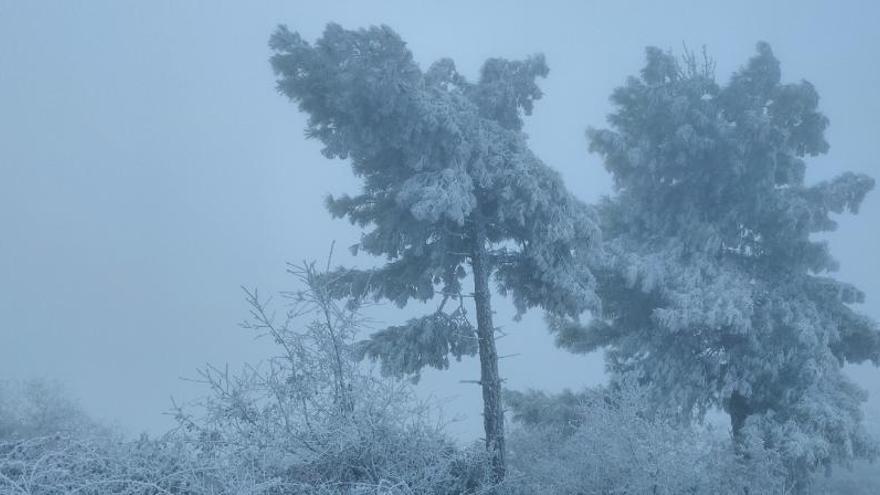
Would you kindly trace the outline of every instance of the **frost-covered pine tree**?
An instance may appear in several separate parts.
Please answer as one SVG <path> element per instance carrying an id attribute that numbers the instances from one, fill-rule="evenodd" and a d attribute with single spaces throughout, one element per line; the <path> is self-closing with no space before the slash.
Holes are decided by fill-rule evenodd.
<path id="1" fill-rule="evenodd" d="M 559 176 L 531 153 L 522 130 L 522 114 L 529 114 L 541 93 L 535 81 L 549 71 L 541 55 L 521 61 L 486 60 L 477 83 L 466 82 L 449 59 L 439 60 L 423 73 L 399 36 L 386 26 L 353 31 L 331 24 L 313 45 L 282 26 L 271 37 L 272 65 L 279 77 L 278 88 L 309 115 L 307 136 L 322 141 L 327 158 L 349 159 L 354 173 L 364 181 L 360 194 L 328 199 L 327 205 L 333 216 L 345 218 L 367 230 L 355 249 L 389 260 L 380 268 L 365 270 L 338 269 L 333 275 L 336 296 L 384 298 L 402 306 L 409 302 L 439 300 L 439 308 L 430 314 L 378 332 L 361 344 L 364 355 L 381 361 L 385 373 L 416 376 L 423 367 L 447 368 L 450 356 L 479 354 L 484 411 L 485 439 L 497 480 L 504 476 L 504 424 L 489 282 L 494 279 L 501 294 L 510 294 L 519 312 L 537 306 L 552 313 L 574 315 L 596 305 L 592 277 L 580 261 L 598 236 L 592 211 L 567 192 Z M 476 329 L 467 317 L 464 299 L 472 296 L 476 315 Z M 470 275 L 474 292 L 466 291 L 462 284 Z"/>
<path id="2" fill-rule="evenodd" d="M 876 323 L 852 308 L 864 299 L 863 292 L 830 276 L 837 266 L 825 242 L 814 239 L 814 234 L 835 230 L 832 214 L 854 213 L 875 182 L 865 175 L 848 173 L 811 185 L 805 183 L 805 158 L 826 153 L 829 147 L 823 135 L 829 120 L 817 109 L 819 96 L 810 82 L 781 83 L 779 63 L 766 43 L 760 43 L 756 55 L 725 84 L 716 83 L 711 62 L 688 55 L 680 60 L 655 48 L 648 48 L 646 68 L 613 92 L 614 112 L 609 116 L 610 130 L 588 130 L 590 150 L 601 155 L 614 180 L 615 193 L 601 202 L 599 210 L 607 254 L 602 270 L 595 270 L 603 306 L 600 317 L 585 326 L 564 319 L 554 322 L 560 344 L 578 353 L 605 347 L 609 368 L 618 373 L 635 372 L 652 385 L 657 400 L 676 407 L 686 420 L 701 416 L 715 406 L 729 413 L 734 438 L 755 433 L 785 455 L 794 476 L 801 476 L 819 466 L 874 454 L 875 448 L 862 430 L 860 404 L 866 396 L 841 372 L 844 363 L 880 362 L 880 334 Z"/>

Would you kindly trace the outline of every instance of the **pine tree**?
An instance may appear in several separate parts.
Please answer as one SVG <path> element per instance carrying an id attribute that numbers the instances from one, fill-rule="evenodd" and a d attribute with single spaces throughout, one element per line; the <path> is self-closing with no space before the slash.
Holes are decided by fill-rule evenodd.
<path id="1" fill-rule="evenodd" d="M 332 275 L 335 297 L 387 299 L 402 307 L 411 301 L 441 300 L 435 312 L 378 332 L 360 346 L 363 355 L 381 360 L 385 373 L 416 376 L 424 366 L 446 368 L 451 357 L 479 354 L 486 444 L 496 481 L 504 476 L 504 425 L 490 283 L 494 278 L 500 295 L 510 294 L 520 313 L 537 306 L 553 314 L 574 315 L 596 305 L 592 278 L 581 261 L 598 237 L 594 212 L 567 192 L 559 176 L 539 160 L 526 146 L 522 116 L 530 113 L 541 92 L 535 81 L 549 72 L 542 56 L 517 61 L 490 59 L 483 65 L 478 83 L 467 82 L 448 59 L 439 60 L 423 73 L 399 36 L 386 26 L 350 31 L 332 23 L 313 45 L 282 26 L 271 36 L 272 64 L 279 78 L 278 89 L 309 115 L 307 136 L 321 140 L 325 157 L 347 159 L 364 184 L 359 195 L 327 198 L 327 206 L 334 217 L 344 217 L 368 231 L 354 248 L 389 260 L 380 268 L 361 270 L 339 268 Z M 476 329 L 470 322 L 463 299 L 472 296 L 476 314 Z M 473 281 L 473 294 L 464 293 L 463 284 L 468 275 Z"/>
<path id="2" fill-rule="evenodd" d="M 830 276 L 837 266 L 825 242 L 813 236 L 836 229 L 832 214 L 854 213 L 875 182 L 867 176 L 848 172 L 812 186 L 805 183 L 806 157 L 827 153 L 829 147 L 823 135 L 829 121 L 818 109 L 819 94 L 809 82 L 782 84 L 779 63 L 766 43 L 760 43 L 756 55 L 725 84 L 716 84 L 712 62 L 687 54 L 681 59 L 649 47 L 645 69 L 612 93 L 611 130 L 588 130 L 590 150 L 601 155 L 614 180 L 615 194 L 602 200 L 598 210 L 607 254 L 596 274 L 603 306 L 600 317 L 585 326 L 569 319 L 554 322 L 559 344 L 579 353 L 605 347 L 609 368 L 618 375 L 633 372 L 652 385 L 657 401 L 677 408 L 684 419 L 700 418 L 712 407 L 728 412 L 735 440 L 756 433 L 785 455 L 793 476 L 803 478 L 818 466 L 875 454 L 875 447 L 862 430 L 860 406 L 865 394 L 842 373 L 844 363 L 880 362 L 880 333 L 876 323 L 851 307 L 864 300 L 863 292 Z"/>

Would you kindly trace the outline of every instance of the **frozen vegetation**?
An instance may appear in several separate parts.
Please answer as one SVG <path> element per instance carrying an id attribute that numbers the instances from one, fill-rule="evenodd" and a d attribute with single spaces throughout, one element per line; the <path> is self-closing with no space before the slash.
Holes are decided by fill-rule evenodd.
<path id="1" fill-rule="evenodd" d="M 245 328 L 274 343 L 275 354 L 237 370 L 209 366 L 199 371 L 204 400 L 173 406 L 177 427 L 163 436 L 130 439 L 91 420 L 58 388 L 45 382 L 4 383 L 0 391 L 0 492 L 12 494 L 677 494 L 735 494 L 880 493 L 876 442 L 863 418 L 864 393 L 842 372 L 845 363 L 880 363 L 880 328 L 857 309 L 865 294 L 832 276 L 837 264 L 816 234 L 835 230 L 834 214 L 855 213 L 875 181 L 852 172 L 812 185 L 804 181 L 809 158 L 829 151 L 817 90 L 808 82 L 784 83 L 778 62 L 767 43 L 726 81 L 717 81 L 711 58 L 686 52 L 680 57 L 648 47 L 644 69 L 613 92 L 608 128 L 587 131 L 590 150 L 600 156 L 614 181 L 614 190 L 595 206 L 580 202 L 557 173 L 532 153 L 521 127 L 542 94 L 536 80 L 549 74 L 543 57 L 486 60 L 477 81 L 467 81 L 446 58 L 422 71 L 401 38 L 387 26 L 350 31 L 332 23 L 314 44 L 282 26 L 269 41 L 279 90 L 309 116 L 306 135 L 321 142 L 325 157 L 345 160 L 363 185 L 356 195 L 327 198 L 327 210 L 364 230 L 354 250 L 385 261 L 371 270 L 311 263 L 289 266 L 294 286 L 275 301 L 246 290 L 251 313 Z M 604 350 L 611 379 L 608 386 L 558 394 L 504 390 L 495 343 L 494 298 L 509 297 L 519 312 L 541 311 L 558 346 L 577 354 Z M 462 356 L 478 356 L 483 404 L 484 437 L 463 443 L 449 437 L 432 406 L 416 400 L 413 386 L 424 367 L 443 369 Z M 434 305 L 426 314 L 371 333 L 364 331 L 363 306 L 382 302 Z M 726 418 L 723 427 L 706 419 L 712 413 Z"/>

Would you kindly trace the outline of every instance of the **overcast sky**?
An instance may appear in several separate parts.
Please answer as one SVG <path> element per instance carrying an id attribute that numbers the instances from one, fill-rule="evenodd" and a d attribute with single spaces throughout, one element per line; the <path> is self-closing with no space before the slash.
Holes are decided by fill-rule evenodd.
<path id="1" fill-rule="evenodd" d="M 186 401 L 204 391 L 178 377 L 192 377 L 205 362 L 235 366 L 264 357 L 270 349 L 236 324 L 247 315 L 240 285 L 275 291 L 293 287 L 284 263 L 325 256 L 332 240 L 345 247 L 357 241 L 359 230 L 326 214 L 321 203 L 327 193 L 355 192 L 358 186 L 346 163 L 322 158 L 319 144 L 303 139 L 304 117 L 275 91 L 266 40 L 280 22 L 313 41 L 331 20 L 349 29 L 383 23 L 400 32 L 423 68 L 439 57 L 453 57 L 460 71 L 473 78 L 486 57 L 520 58 L 543 51 L 552 70 L 541 85 L 546 94 L 525 126 L 535 153 L 564 176 L 570 189 L 588 202 L 610 192 L 610 181 L 597 156 L 587 154 L 584 129 L 605 124 L 611 90 L 642 67 L 645 46 L 707 48 L 722 81 L 753 54 L 756 41 L 768 40 L 781 61 L 785 81 L 809 80 L 819 89 L 822 110 L 830 117 L 830 155 L 810 161 L 809 180 L 819 180 L 848 169 L 880 177 L 880 9 L 874 1 L 580 2 L 221 2 L 123 1 L 51 2 L 0 0 L 0 378 L 51 377 L 63 381 L 91 413 L 134 431 L 159 432 L 168 427 L 169 396 Z M 499 303 L 497 321 L 509 335 L 499 342 L 501 354 L 520 354 L 500 362 L 510 388 L 575 388 L 603 382 L 602 356 L 573 356 L 555 349 L 538 313 L 513 323 L 509 306 Z M 867 198 L 860 215 L 841 219 L 841 228 L 829 238 L 841 265 L 839 276 L 868 292 L 864 312 L 880 319 L 880 191 Z M 451 430 L 464 439 L 480 435 L 480 389 L 458 381 L 477 377 L 478 363 L 469 359 L 445 373 L 427 373 L 418 391 L 443 402 L 449 418 L 461 417 Z M 873 395 L 869 420 L 877 422 L 880 370 L 864 367 L 853 371 Z M 384 308 L 377 315 L 389 324 L 410 314 Z M 338 262 L 369 263 L 338 252 Z"/>

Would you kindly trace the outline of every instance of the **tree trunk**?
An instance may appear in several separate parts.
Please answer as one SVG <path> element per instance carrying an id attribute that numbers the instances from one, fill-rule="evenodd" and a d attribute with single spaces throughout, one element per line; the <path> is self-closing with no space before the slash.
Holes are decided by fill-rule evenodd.
<path id="1" fill-rule="evenodd" d="M 504 478 L 506 472 L 504 430 L 504 417 L 501 398 L 501 382 L 498 369 L 498 357 L 496 348 L 491 305 L 491 293 L 489 287 L 490 269 L 487 258 L 485 225 L 483 219 L 475 214 L 474 243 L 472 257 L 472 267 L 474 279 L 474 298 L 476 310 L 478 347 L 481 369 L 480 381 L 484 405 L 483 415 L 486 447 L 491 459 L 493 481 L 498 482 Z"/>
<path id="2" fill-rule="evenodd" d="M 742 395 L 738 392 L 734 391 L 727 403 L 727 411 L 730 416 L 733 438 L 736 444 L 739 444 L 741 439 L 741 431 L 750 412 L 746 397 Z"/>

